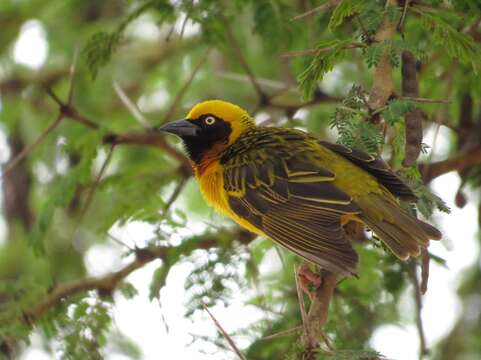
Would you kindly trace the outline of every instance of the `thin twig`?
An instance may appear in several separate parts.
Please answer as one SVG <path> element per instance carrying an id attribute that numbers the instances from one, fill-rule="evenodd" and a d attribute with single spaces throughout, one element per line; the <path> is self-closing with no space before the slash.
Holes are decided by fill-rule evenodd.
<path id="1" fill-rule="evenodd" d="M 42 132 L 36 139 L 34 142 L 27 146 L 19 152 L 17 156 L 8 162 L 3 171 L 0 178 L 3 178 L 7 174 L 15 167 L 45 139 L 49 133 L 53 131 L 62 121 L 64 118 L 62 114 L 59 114 L 55 120 L 46 128 Z"/>
<path id="2" fill-rule="evenodd" d="M 170 29 L 167 35 L 166 36 L 164 41 L 167 42 L 169 42 L 173 33 L 175 29 L 175 24 L 176 26 L 175 22 L 170 28 Z"/>
<path id="3" fill-rule="evenodd" d="M 65 106 L 64 102 L 57 96 L 49 86 L 44 86 L 44 89 L 45 91 L 56 104 L 61 108 Z"/>
<path id="4" fill-rule="evenodd" d="M 181 26 L 181 29 L 179 34 L 179 38 L 180 40 L 183 36 L 185 31 L 186 25 L 189 19 L 189 16 L 186 14 Z"/>
<path id="5" fill-rule="evenodd" d="M 270 340 L 291 335 L 294 333 L 296 333 L 300 332 L 303 328 L 303 326 L 301 325 L 293 328 L 278 332 L 277 333 L 262 337 L 260 340 L 264 341 L 265 340 Z"/>
<path id="6" fill-rule="evenodd" d="M 315 56 L 325 52 L 329 52 L 334 50 L 336 48 L 332 47 L 324 47 L 326 48 L 314 49 L 308 49 L 286 52 L 279 55 L 282 57 L 292 57 L 311 56 Z M 361 43 L 352 43 L 344 46 L 343 49 L 347 50 L 348 49 L 364 48 L 368 45 Z"/>
<path id="7" fill-rule="evenodd" d="M 180 194 L 188 179 L 187 177 L 182 177 L 180 181 L 178 183 L 173 192 L 167 201 L 164 207 L 163 212 L 163 216 L 165 216 L 169 210 L 172 205 L 178 197 Z"/>
<path id="8" fill-rule="evenodd" d="M 450 104 L 452 101 L 448 99 L 433 99 L 418 97 L 401 96 L 397 99 L 403 100 L 416 102 L 427 103 L 433 103 Z"/>
<path id="9" fill-rule="evenodd" d="M 209 310 L 207 306 L 204 303 L 203 306 L 206 311 L 209 315 L 210 317 L 213 321 L 215 325 L 225 338 L 231 347 L 231 348 L 241 360 L 247 360 L 245 356 L 243 354 L 238 348 L 235 343 L 229 335 L 223 328 L 221 325 Z"/>
<path id="10" fill-rule="evenodd" d="M 298 269 L 294 269 L 294 270 L 296 289 L 299 305 L 304 333 L 307 338 L 310 339 L 310 332 L 308 324 L 308 318 L 307 313 L 305 307 L 303 293 L 300 282 L 299 281 L 299 272 L 300 266 Z"/>
<path id="11" fill-rule="evenodd" d="M 366 42 L 371 43 L 372 41 L 372 39 L 367 30 L 360 16 L 357 16 L 355 17 L 363 34 L 364 34 L 366 41 Z"/>
<path id="12" fill-rule="evenodd" d="M 334 347 L 331 342 L 331 341 L 324 331 L 321 331 L 321 336 L 325 344 L 329 351 L 334 351 Z"/>
<path id="13" fill-rule="evenodd" d="M 185 155 L 168 144 L 163 135 L 157 132 L 130 132 L 128 133 L 110 133 L 104 136 L 103 143 L 106 144 L 133 144 L 147 146 L 152 146 L 163 150 L 181 163 L 182 165 L 180 173 L 184 176 L 190 176 L 191 172 L 191 166 L 189 161 Z M 46 88 L 47 93 L 51 96 L 53 100 L 59 104 L 61 115 L 66 117 L 92 129 L 99 129 L 98 125 L 77 111 L 73 106 L 64 104 L 55 94 L 51 89 Z"/>
<path id="14" fill-rule="evenodd" d="M 430 258 L 428 250 L 426 248 L 422 248 L 421 255 L 422 255 L 421 278 L 420 291 L 423 296 L 427 291 L 428 286 L 429 272 Z"/>
<path id="15" fill-rule="evenodd" d="M 50 97 L 59 107 L 59 112 L 63 117 L 68 118 L 72 120 L 82 124 L 92 129 L 97 129 L 100 127 L 95 123 L 79 113 L 72 105 L 68 103 L 64 103 L 54 92 L 50 87 L 46 86 L 44 88 L 46 92 Z"/>
<path id="16" fill-rule="evenodd" d="M 163 123 L 170 120 L 176 110 L 178 105 L 182 99 L 188 89 L 192 83 L 197 73 L 203 65 L 207 59 L 210 51 L 210 48 L 205 51 L 205 52 L 199 61 L 194 68 L 192 72 L 189 77 L 180 90 L 177 94 L 172 104 L 169 109 L 164 116 L 162 122 Z"/>
<path id="17" fill-rule="evenodd" d="M 422 302 L 420 288 L 418 278 L 416 272 L 416 265 L 417 264 L 413 263 L 409 271 L 410 275 L 413 285 L 414 296 L 416 305 L 416 327 L 417 327 L 420 344 L 419 355 L 419 359 L 422 360 L 424 356 L 428 354 L 429 352 L 426 345 L 426 341 L 424 329 L 421 315 L 422 309 Z"/>
<path id="18" fill-rule="evenodd" d="M 112 144 L 102 165 L 93 183 L 90 187 L 86 198 L 85 203 L 80 213 L 74 230 L 75 235 L 84 217 L 92 202 L 95 192 L 112 157 L 115 148 L 115 144 Z"/>
<path id="19" fill-rule="evenodd" d="M 74 54 L 72 63 L 69 70 L 70 81 L 69 90 L 67 98 L 67 104 L 70 105 L 72 104 L 74 92 L 75 85 L 76 69 L 77 63 L 78 61 L 79 49 L 77 46 L 74 51 Z"/>
<path id="20" fill-rule="evenodd" d="M 122 246 L 127 248 L 129 250 L 133 252 L 135 249 L 131 247 L 127 244 L 111 234 L 110 232 L 107 232 L 107 236 L 116 243 Z"/>
<path id="21" fill-rule="evenodd" d="M 115 79 L 112 83 L 113 88 L 121 101 L 137 121 L 144 129 L 152 129 L 152 127 L 148 120 L 144 116 L 140 110 L 137 105 L 132 102 L 124 91 L 117 82 Z"/>
<path id="22" fill-rule="evenodd" d="M 340 1 L 341 0 L 330 0 L 330 1 L 303 13 L 296 16 L 290 19 L 290 21 L 297 21 L 313 15 L 317 13 L 325 10 L 329 8 L 330 7 L 336 6 Z"/>
<path id="23" fill-rule="evenodd" d="M 246 60 L 243 52 L 233 33 L 229 23 L 228 23 L 226 19 L 223 19 L 226 30 L 226 34 L 231 45 L 235 52 L 236 52 L 237 58 L 249 78 L 251 83 L 260 99 L 262 101 L 266 96 L 264 92 L 258 83 L 254 74 Z"/>
<path id="24" fill-rule="evenodd" d="M 405 20 L 406 15 L 408 6 L 409 6 L 410 0 L 405 0 L 403 8 L 402 14 L 399 21 L 397 25 L 397 31 L 401 33 L 403 33 Z"/>

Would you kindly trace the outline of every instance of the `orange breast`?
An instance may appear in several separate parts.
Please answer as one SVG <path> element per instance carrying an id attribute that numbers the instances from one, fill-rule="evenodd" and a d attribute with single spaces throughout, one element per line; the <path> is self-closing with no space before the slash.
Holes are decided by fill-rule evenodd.
<path id="1" fill-rule="evenodd" d="M 197 169 L 194 171 L 199 184 L 201 192 L 206 202 L 210 205 L 219 213 L 232 219 L 240 225 L 250 231 L 259 235 L 265 235 L 262 231 L 238 216 L 230 209 L 228 202 L 228 196 L 224 189 L 223 169 L 218 160 L 212 162 L 207 166 L 202 168 L 202 172 Z"/>

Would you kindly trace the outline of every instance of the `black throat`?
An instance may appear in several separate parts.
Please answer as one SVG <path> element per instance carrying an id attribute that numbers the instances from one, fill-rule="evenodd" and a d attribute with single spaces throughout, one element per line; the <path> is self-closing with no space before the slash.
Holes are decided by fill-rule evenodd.
<path id="1" fill-rule="evenodd" d="M 214 125 L 207 125 L 202 121 L 204 116 L 213 116 L 211 115 L 205 115 L 198 120 L 193 120 L 199 127 L 198 132 L 196 136 L 186 136 L 182 137 L 185 149 L 190 159 L 196 164 L 200 164 L 207 153 L 214 148 L 215 145 L 220 144 L 227 144 L 232 130 L 231 125 L 227 122 L 219 118 L 215 118 L 218 119 Z"/>

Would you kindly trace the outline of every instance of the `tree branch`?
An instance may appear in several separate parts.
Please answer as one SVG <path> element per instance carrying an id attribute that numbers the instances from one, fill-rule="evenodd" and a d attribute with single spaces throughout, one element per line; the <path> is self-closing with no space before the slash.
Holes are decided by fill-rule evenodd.
<path id="1" fill-rule="evenodd" d="M 435 178 L 452 171 L 459 171 L 463 170 L 472 166 L 481 164 L 481 146 L 480 146 L 471 150 L 458 153 L 449 158 L 445 160 L 432 163 L 428 163 L 420 164 L 420 170 L 422 174 L 424 183 L 428 183 Z"/>
<path id="2" fill-rule="evenodd" d="M 163 134 L 155 131 L 151 131 L 149 132 L 137 132 L 115 133 L 111 133 L 104 136 L 103 141 L 104 144 L 116 144 L 148 146 L 154 147 L 160 149 L 178 161 L 181 166 L 180 168 L 183 175 L 189 176 L 193 173 L 189 159 L 182 153 L 168 144 Z"/>
<path id="3" fill-rule="evenodd" d="M 32 144 L 28 145 L 16 155 L 16 157 L 9 161 L 2 171 L 1 177 L 3 177 L 7 174 L 14 168 L 30 153 L 41 143 L 42 143 L 47 136 L 61 123 L 64 118 L 62 114 L 59 114 L 56 119 L 45 128 L 42 132 L 35 140 Z"/>
<path id="4" fill-rule="evenodd" d="M 95 290 L 102 294 L 110 295 L 126 277 L 136 270 L 141 268 L 155 259 L 165 259 L 171 250 L 180 251 L 186 256 L 196 249 L 202 249 L 207 250 L 214 247 L 219 246 L 220 243 L 216 237 L 208 235 L 209 237 L 199 243 L 196 238 L 197 247 L 187 246 L 181 244 L 175 247 L 163 246 L 140 248 L 135 249 L 135 259 L 120 270 L 101 277 L 89 277 L 60 284 L 56 286 L 42 299 L 30 309 L 24 312 L 23 317 L 16 319 L 24 324 L 31 325 L 49 310 L 58 305 L 64 300 L 83 292 L 91 290 Z M 244 245 L 250 243 L 257 236 L 240 228 L 229 230 L 230 239 L 235 239 L 240 243 Z"/>
<path id="5" fill-rule="evenodd" d="M 331 7 L 333 7 L 340 3 L 340 0 L 330 0 L 325 3 L 321 5 L 303 13 L 296 16 L 290 19 L 290 21 L 297 21 L 313 15 L 319 12 L 326 10 Z"/>
<path id="6" fill-rule="evenodd" d="M 96 290 L 103 294 L 108 294 L 112 293 L 121 281 L 126 278 L 129 274 L 156 259 L 165 257 L 167 253 L 167 248 L 163 247 L 136 249 L 136 258 L 130 263 L 120 270 L 101 277 L 91 277 L 64 283 L 56 286 L 48 295 L 32 308 L 24 313 L 24 317 L 21 321 L 30 325 L 37 320 L 50 309 L 60 304 L 65 299 L 79 293 L 91 290 Z"/>
<path id="7" fill-rule="evenodd" d="M 429 350 L 427 348 L 425 334 L 421 316 L 422 306 L 421 291 L 418 278 L 416 272 L 416 264 L 412 262 L 409 273 L 413 284 L 413 289 L 416 307 L 416 325 L 418 330 L 418 334 L 420 343 L 419 355 L 419 359 L 422 360 L 424 356 L 429 354 Z"/>
<path id="8" fill-rule="evenodd" d="M 325 338 L 323 330 L 328 318 L 329 307 L 337 284 L 337 276 L 330 272 L 321 269 L 322 283 L 315 291 L 306 321 L 305 328 L 306 335 L 304 338 L 305 350 L 302 359 L 311 360 L 316 359 L 321 340 Z"/>
<path id="9" fill-rule="evenodd" d="M 374 71 L 374 79 L 368 102 L 370 110 L 376 110 L 384 106 L 394 91 L 394 83 L 392 73 L 392 67 L 389 54 L 384 53 L 381 57 Z M 394 35 L 396 31 L 396 25 L 387 18 L 386 14 L 383 22 L 373 38 L 375 42 L 382 43 L 391 39 Z M 395 5 L 396 1 L 392 0 L 388 0 L 385 6 Z"/>
<path id="10" fill-rule="evenodd" d="M 418 108 L 414 108 L 413 110 L 409 111 L 404 114 L 405 126 L 405 157 L 403 161 L 403 167 L 409 167 L 415 163 L 421 151 L 423 135 L 423 130 L 422 123 L 424 116 L 424 112 Z M 417 98 L 419 95 L 419 88 L 417 76 L 416 61 L 414 54 L 411 51 L 405 50 L 402 53 L 402 64 L 401 68 L 402 80 L 402 93 L 404 98 Z"/>

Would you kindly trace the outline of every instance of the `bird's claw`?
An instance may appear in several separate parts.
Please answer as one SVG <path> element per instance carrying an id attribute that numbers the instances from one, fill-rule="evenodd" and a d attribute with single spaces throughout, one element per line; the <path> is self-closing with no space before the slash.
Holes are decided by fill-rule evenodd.
<path id="1" fill-rule="evenodd" d="M 303 263 L 299 268 L 297 274 L 300 287 L 302 291 L 308 295 L 311 300 L 313 297 L 313 292 L 317 291 L 320 287 L 322 283 L 322 278 L 320 274 L 312 271 L 309 267 L 309 265 L 307 262 L 303 262 Z"/>

